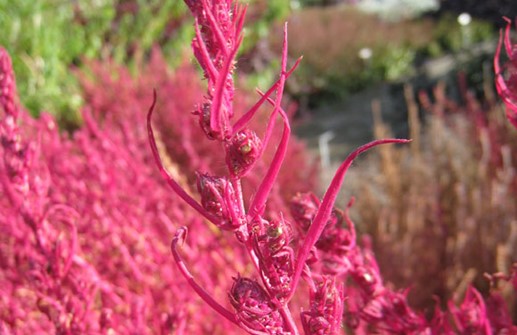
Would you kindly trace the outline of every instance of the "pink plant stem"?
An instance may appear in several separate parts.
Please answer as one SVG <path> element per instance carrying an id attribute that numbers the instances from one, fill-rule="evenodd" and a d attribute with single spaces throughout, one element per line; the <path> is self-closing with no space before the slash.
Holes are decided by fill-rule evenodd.
<path id="1" fill-rule="evenodd" d="M 207 304 L 224 317 L 233 323 L 239 326 L 239 325 L 233 313 L 232 313 L 223 306 L 216 301 L 197 283 L 183 261 L 177 249 L 178 242 L 182 243 L 186 240 L 187 228 L 185 227 L 180 227 L 177 231 L 172 241 L 171 245 L 171 249 L 176 263 L 180 271 L 189 284 L 194 290 Z"/>
<path id="2" fill-rule="evenodd" d="M 507 86 L 504 79 L 500 65 L 500 55 L 504 39 L 504 46 L 507 54 L 510 55 L 512 54 L 510 37 L 510 20 L 507 18 L 504 19 L 508 22 L 504 35 L 501 29 L 500 36 L 498 46 L 497 46 L 494 59 L 494 70 L 496 77 L 496 85 L 499 93 L 503 98 L 506 104 L 512 108 L 512 109 L 517 110 L 517 102 L 514 102 L 509 95 Z"/>
<path id="3" fill-rule="evenodd" d="M 219 71 L 215 87 L 215 92 L 212 103 L 212 109 L 210 115 L 210 128 L 217 132 L 221 129 L 221 111 L 223 104 L 227 105 L 231 103 L 230 101 L 223 101 L 226 85 L 228 78 L 227 76 L 230 75 L 234 60 L 241 42 L 242 42 L 242 36 L 240 36 L 234 48 L 231 53 L 226 59 L 224 63 L 223 68 Z M 223 124 L 223 131 L 226 131 L 227 124 Z M 230 108 L 230 105 L 225 107 Z M 225 115 L 228 116 L 227 112 Z"/>
<path id="4" fill-rule="evenodd" d="M 247 12 L 248 5 L 242 5 L 236 2 L 234 8 L 234 13 L 237 13 L 234 15 L 234 19 L 233 23 L 235 28 L 235 32 L 241 32 L 243 28 L 246 14 Z"/>
<path id="5" fill-rule="evenodd" d="M 511 22 L 511 21 L 509 18 L 505 17 L 503 17 L 504 19 L 507 23 L 507 25 L 505 29 L 505 38 L 504 43 L 507 55 L 509 55 L 509 56 L 513 54 L 512 50 L 512 46 L 510 38 Z"/>
<path id="6" fill-rule="evenodd" d="M 287 152 L 288 143 L 291 129 L 285 112 L 280 107 L 279 111 L 284 121 L 284 128 L 281 141 L 275 154 L 271 164 L 265 176 L 256 193 L 249 211 L 248 216 L 249 218 L 253 218 L 263 213 L 267 199 L 271 190 L 273 187 L 281 167 L 283 161 Z M 271 103 L 271 100 L 267 100 Z"/>
<path id="7" fill-rule="evenodd" d="M 263 142 L 263 148 L 265 148 L 272 134 L 272 131 L 274 124 L 272 121 L 275 117 L 281 106 L 281 104 L 286 77 L 286 73 L 287 55 L 288 49 L 287 26 L 287 22 L 284 25 L 284 36 L 282 53 L 281 64 L 281 73 L 280 77 L 273 111 L 270 117 L 270 122 L 268 122 L 266 133 Z"/>
<path id="8" fill-rule="evenodd" d="M 384 139 L 373 141 L 360 147 L 351 153 L 345 160 L 338 169 L 327 190 L 319 207 L 315 217 L 311 225 L 304 241 L 299 251 L 296 261 L 295 270 L 292 283 L 291 292 L 286 300 L 289 301 L 295 293 L 303 268 L 312 248 L 321 235 L 330 217 L 337 196 L 347 171 L 356 157 L 360 154 L 378 145 L 392 143 L 407 143 L 411 140 L 399 139 Z"/>
<path id="9" fill-rule="evenodd" d="M 242 184 L 240 180 L 241 179 L 234 179 L 232 178 L 231 180 L 235 191 L 236 193 L 236 199 L 238 199 L 239 203 L 239 208 L 240 206 L 241 213 L 245 213 L 245 209 L 243 197 Z"/>
<path id="10" fill-rule="evenodd" d="M 293 335 L 299 335 L 299 333 L 295 322 L 289 309 L 287 305 L 287 303 L 284 303 L 279 309 L 279 311 L 287 325 L 288 329 L 291 333 Z"/>
<path id="11" fill-rule="evenodd" d="M 287 40 L 287 22 L 284 26 L 284 37 L 282 53 L 281 73 L 276 98 L 274 104 L 274 108 L 268 124 L 265 137 L 263 141 L 263 145 L 262 150 L 264 151 L 272 132 L 272 128 L 274 124 L 274 118 L 277 112 L 280 112 L 284 122 L 284 128 L 281 141 L 276 152 L 270 167 L 255 196 L 249 211 L 248 217 L 252 218 L 263 213 L 266 201 L 273 186 L 286 154 L 291 130 L 287 116 L 281 107 L 281 103 L 286 76 L 287 58 L 288 43 Z M 272 103 L 272 101 L 267 97 L 268 102 Z"/>
<path id="12" fill-rule="evenodd" d="M 262 95 L 259 101 L 254 105 L 234 124 L 233 129 L 233 136 L 244 127 L 249 122 L 266 100 L 276 90 L 280 84 L 281 77 Z M 300 56 L 292 67 L 286 74 L 285 79 L 289 78 L 289 77 L 299 65 L 302 59 Z"/>
<path id="13" fill-rule="evenodd" d="M 153 111 L 157 100 L 156 91 L 154 91 L 153 102 L 148 112 L 147 119 L 147 124 L 148 136 L 152 152 L 156 163 L 159 169 L 162 176 L 167 182 L 168 184 L 185 202 L 211 222 L 217 226 L 220 220 L 216 217 L 208 212 L 195 200 L 176 182 L 165 168 L 161 160 L 156 143 L 152 126 L 151 122 L 152 116 Z"/>
<path id="14" fill-rule="evenodd" d="M 353 197 L 352 197 L 347 205 L 345 212 L 344 218 L 347 224 L 350 231 L 351 237 L 350 245 L 346 247 L 348 248 L 347 249 L 351 250 L 355 248 L 356 246 L 356 234 L 355 225 L 352 221 L 349 214 L 351 208 L 355 202 L 355 198 Z"/>

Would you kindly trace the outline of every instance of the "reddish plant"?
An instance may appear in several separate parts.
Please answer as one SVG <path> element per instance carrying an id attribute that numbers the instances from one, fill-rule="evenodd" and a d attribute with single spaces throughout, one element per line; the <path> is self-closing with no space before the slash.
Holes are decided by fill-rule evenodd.
<path id="1" fill-rule="evenodd" d="M 501 31 L 498 45 L 494 59 L 494 67 L 496 78 L 495 82 L 498 94 L 504 102 L 507 108 L 506 113 L 508 119 L 517 129 L 517 45 L 511 43 L 510 35 L 511 23 L 511 19 L 505 18 L 507 24 L 504 35 L 502 31 Z M 503 44 L 509 61 L 502 68 L 500 64 L 500 55 Z"/>
<path id="2" fill-rule="evenodd" d="M 287 67 L 287 25 L 285 26 L 280 78 L 266 93 L 259 92 L 261 97 L 255 105 L 234 122 L 234 88 L 232 76 L 236 53 L 242 39 L 241 34 L 246 8 L 229 1 L 186 1 L 195 18 L 196 36 L 193 42 L 194 53 L 204 71 L 208 84 L 208 92 L 203 101 L 196 109 L 200 126 L 209 140 L 218 141 L 226 153 L 227 175 L 197 174 L 201 203 L 186 192 L 167 170 L 161 160 L 150 119 L 156 104 L 156 96 L 148 115 L 148 133 L 154 157 L 162 175 L 172 189 L 187 203 L 203 217 L 220 229 L 233 231 L 236 239 L 242 244 L 262 283 L 249 278 L 238 276 L 230 293 L 230 300 L 235 311 L 230 311 L 210 296 L 195 280 L 183 261 L 178 248 L 178 242 L 186 239 L 186 228 L 179 229 L 172 243 L 172 251 L 179 268 L 194 290 L 204 301 L 226 319 L 252 334 L 299 334 L 298 328 L 289 305 L 295 294 L 302 274 L 309 284 L 311 295 L 311 311 L 302 313 L 305 334 L 336 333 L 340 327 L 344 300 L 343 295 L 336 278 L 347 271 L 335 271 L 331 274 L 315 267 L 312 274 L 307 262 L 317 250 L 319 239 L 325 253 L 341 262 L 352 256 L 347 254 L 347 248 L 338 244 L 345 241 L 354 249 L 353 224 L 349 224 L 351 235 L 336 223 L 329 228 L 328 222 L 334 212 L 333 206 L 344 177 L 353 160 L 361 153 L 377 145 L 388 143 L 404 143 L 408 140 L 392 139 L 378 140 L 359 148 L 348 157 L 338 170 L 321 202 L 317 201 L 310 224 L 295 243 L 293 243 L 292 229 L 281 213 L 266 213 L 267 200 L 275 183 L 286 154 L 290 133 L 290 124 L 281 104 L 285 81 L 297 66 L 300 60 L 288 72 Z M 243 200 L 241 180 L 251 171 L 269 143 L 277 115 L 282 118 L 283 129 L 279 144 L 268 169 L 248 204 Z M 250 129 L 248 124 L 262 105 L 267 102 L 273 107 L 263 139 Z M 298 244 L 296 253 L 291 244 Z M 270 97 L 276 91 L 275 100 Z"/>
<path id="3" fill-rule="evenodd" d="M 209 85 L 204 99 L 192 81 L 193 71 L 184 67 L 171 82 L 164 75 L 158 85 L 138 84 L 121 70 L 117 79 L 107 76 L 90 81 L 82 78 L 90 106 L 83 111 L 84 126 L 72 134 L 60 133 L 53 119 L 45 113 L 39 120 L 31 119 L 18 103 L 14 76 L 7 52 L 0 48 L 0 236 L 0 332 L 8 334 L 118 334 L 213 334 L 246 333 L 255 334 L 341 334 L 343 325 L 354 334 L 453 334 L 515 332 L 500 296 L 493 294 L 486 301 L 471 288 L 460 306 L 450 304 L 450 316 L 438 309 L 430 322 L 409 307 L 406 290 L 396 291 L 384 283 L 368 237 L 356 244 L 356 229 L 347 212 L 333 208 L 335 200 L 352 161 L 361 153 L 379 144 L 408 142 L 400 139 L 376 140 L 357 149 L 342 163 L 322 199 L 307 193 L 296 194 L 288 214 L 284 187 L 301 192 L 305 188 L 281 176 L 281 166 L 304 167 L 303 151 L 295 148 L 293 157 L 289 154 L 290 128 L 288 117 L 281 104 L 285 81 L 299 63 L 287 70 L 287 31 L 285 27 L 280 79 L 245 113 L 241 113 L 232 75 L 237 49 L 240 43 L 245 8 L 228 1 L 186 1 L 196 19 L 196 36 L 193 47 Z M 157 87 L 158 93 L 171 91 L 185 99 L 159 99 L 155 96 L 148 114 L 147 129 L 133 126 L 142 120 L 142 106 L 150 101 L 146 87 Z M 185 112 L 191 101 L 202 100 L 196 109 L 199 128 L 209 145 L 202 144 Z M 259 112 L 266 103 L 272 106 L 263 134 L 250 122 L 261 117 Z M 150 120 L 154 109 L 168 111 L 160 114 L 157 129 L 162 140 L 157 140 Z M 172 234 L 171 252 L 182 278 L 175 275 L 167 245 Z M 493 279 L 508 281 L 515 286 L 517 275 L 494 275 Z M 166 71 L 151 61 L 153 75 Z M 92 63 L 93 73 L 108 74 L 110 69 L 101 70 Z M 168 197 L 170 186 L 180 197 Z M 151 165 L 153 157 L 161 175 Z M 215 162 L 227 168 L 209 166 Z M 187 230 L 193 233 L 187 244 Z M 188 187 L 197 183 L 197 192 Z M 152 152 L 145 148 L 150 140 Z M 278 147 L 270 149 L 275 139 Z M 194 298 L 192 289 L 202 300 Z"/>

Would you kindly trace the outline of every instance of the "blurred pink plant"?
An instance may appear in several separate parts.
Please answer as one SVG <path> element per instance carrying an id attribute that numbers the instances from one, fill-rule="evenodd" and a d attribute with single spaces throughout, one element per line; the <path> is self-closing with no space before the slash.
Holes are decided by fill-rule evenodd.
<path id="1" fill-rule="evenodd" d="M 506 114 L 509 121 L 517 128 L 517 44 L 512 44 L 510 37 L 511 19 L 505 18 L 507 25 L 504 34 L 501 30 L 498 46 L 494 58 L 494 67 L 496 78 L 495 82 L 498 93 L 506 105 Z M 503 44 L 509 60 L 502 68 L 500 64 L 500 55 Z"/>

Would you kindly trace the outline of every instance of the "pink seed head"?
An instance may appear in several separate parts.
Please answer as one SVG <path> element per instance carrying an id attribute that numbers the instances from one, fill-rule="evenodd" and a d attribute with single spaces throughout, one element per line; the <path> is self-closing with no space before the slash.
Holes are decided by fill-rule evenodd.
<path id="1" fill-rule="evenodd" d="M 250 279 L 238 276 L 240 277 L 234 278 L 234 283 L 229 294 L 230 302 L 235 309 L 237 318 L 243 328 L 248 329 L 250 333 L 261 332 L 265 334 L 281 334 L 284 327 L 282 318 L 279 312 L 275 307 L 266 291 L 255 281 Z"/>
<path id="2" fill-rule="evenodd" d="M 197 187 L 201 197 L 201 204 L 206 211 L 221 219 L 220 223 L 217 225 L 224 230 L 235 230 L 241 226 L 244 222 L 244 216 L 241 212 L 238 199 L 237 198 L 232 183 L 225 177 L 217 177 L 199 173 L 197 175 Z"/>
<path id="3" fill-rule="evenodd" d="M 246 129 L 236 133 L 236 134 L 229 139 L 226 145 L 226 161 L 231 175 L 239 178 L 244 176 L 250 169 L 260 156 L 261 152 L 261 141 L 254 131 Z"/>
<path id="4" fill-rule="evenodd" d="M 313 220 L 316 215 L 319 205 L 319 199 L 312 193 L 297 193 L 291 201 L 290 211 L 295 221 L 300 228 L 303 232 L 307 232 Z"/>
<path id="5" fill-rule="evenodd" d="M 340 329 L 344 305 L 344 296 L 342 288 L 336 282 L 334 277 L 325 277 L 317 284 L 316 291 L 311 291 L 310 302 L 310 310 L 301 314 L 302 318 L 302 324 L 306 335 L 313 335 L 328 334 L 330 335 L 337 334 Z"/>

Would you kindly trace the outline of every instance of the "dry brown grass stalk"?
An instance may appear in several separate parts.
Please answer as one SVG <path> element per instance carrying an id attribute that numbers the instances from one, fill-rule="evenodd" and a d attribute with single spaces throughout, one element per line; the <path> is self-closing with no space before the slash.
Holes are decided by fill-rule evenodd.
<path id="1" fill-rule="evenodd" d="M 418 115 L 419 111 L 411 86 L 405 87 L 412 141 L 410 146 L 380 148 L 379 156 L 370 156 L 354 173 L 353 193 L 358 199 L 355 209 L 356 221 L 363 232 L 371 234 L 384 278 L 398 287 L 411 287 L 410 300 L 416 307 L 429 308 L 433 305 L 432 296 L 439 296 L 442 302 L 449 298 L 460 299 L 471 282 L 483 292 L 487 293 L 490 284 L 483 275 L 498 272 L 508 273 L 513 262 L 517 261 L 515 250 L 517 234 L 517 180 L 515 172 L 517 165 L 517 134 L 507 123 L 499 106 L 490 102 L 484 106 L 466 92 L 464 104 L 460 106 L 447 98 L 444 85 L 437 85 L 433 97 L 421 96 L 421 104 L 427 112 L 425 125 L 421 125 Z M 372 105 L 375 123 L 375 136 L 379 138 L 389 136 L 389 131 L 380 118 L 380 106 L 376 102 Z M 508 301 L 513 299 L 509 289 L 500 285 L 491 289 L 498 289 Z"/>

